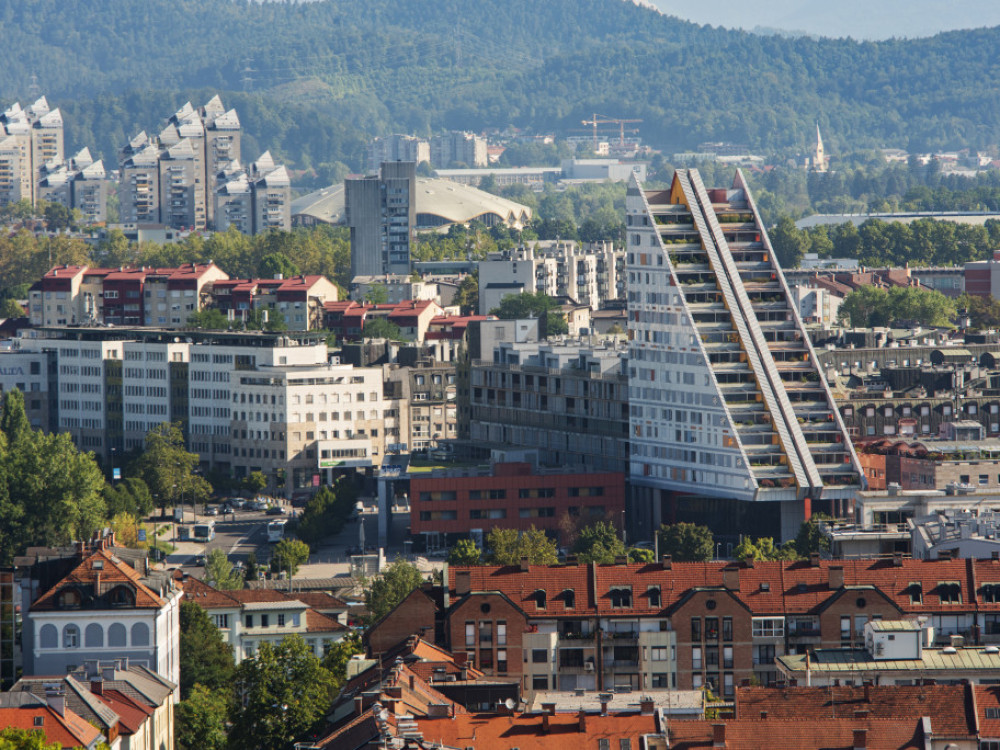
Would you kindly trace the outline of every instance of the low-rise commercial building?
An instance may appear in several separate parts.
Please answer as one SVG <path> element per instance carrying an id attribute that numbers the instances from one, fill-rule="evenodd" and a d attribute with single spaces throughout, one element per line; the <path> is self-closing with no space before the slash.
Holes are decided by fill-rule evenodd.
<path id="1" fill-rule="evenodd" d="M 410 516 L 411 535 L 423 537 L 424 547 L 430 549 L 450 546 L 457 538 L 470 537 L 483 547 L 484 537 L 494 527 L 526 530 L 533 526 L 560 538 L 563 544 L 569 543 L 561 529 L 607 519 L 616 525 L 622 521 L 625 508 L 624 474 L 617 472 L 595 472 L 567 466 L 552 470 L 539 469 L 528 463 L 496 463 L 486 469 L 466 469 L 446 470 L 410 476 L 411 509 Z"/>

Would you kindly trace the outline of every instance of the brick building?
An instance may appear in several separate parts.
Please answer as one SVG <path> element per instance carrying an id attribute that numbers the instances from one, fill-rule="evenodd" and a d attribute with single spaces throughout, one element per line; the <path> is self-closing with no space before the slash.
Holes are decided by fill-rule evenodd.
<path id="1" fill-rule="evenodd" d="M 709 685 L 724 696 L 731 696 L 737 684 L 754 678 L 765 684 L 778 680 L 774 659 L 785 654 L 800 654 L 809 649 L 860 645 L 865 623 L 875 619 L 894 620 L 922 617 L 934 628 L 938 645 L 950 645 L 950 635 L 962 635 L 970 645 L 1000 643 L 1000 560 L 913 560 L 896 556 L 890 559 L 868 560 L 732 563 L 721 561 L 686 563 L 665 560 L 651 564 L 445 567 L 442 585 L 415 592 L 367 632 L 370 651 L 383 652 L 399 641 L 403 633 L 419 633 L 451 651 L 466 651 L 469 661 L 487 674 L 521 678 L 524 690 L 676 687 L 686 689 Z"/>
<path id="2" fill-rule="evenodd" d="M 483 536 L 496 526 L 526 530 L 533 526 L 560 537 L 560 525 L 566 517 L 583 522 L 604 519 L 620 522 L 625 509 L 624 473 L 618 472 L 590 472 L 583 468 L 538 469 L 527 463 L 497 463 L 486 472 L 479 468 L 436 471 L 411 478 L 411 534 L 424 536 L 426 544 L 431 548 L 449 544 L 458 538 L 472 537 L 482 544 Z"/>

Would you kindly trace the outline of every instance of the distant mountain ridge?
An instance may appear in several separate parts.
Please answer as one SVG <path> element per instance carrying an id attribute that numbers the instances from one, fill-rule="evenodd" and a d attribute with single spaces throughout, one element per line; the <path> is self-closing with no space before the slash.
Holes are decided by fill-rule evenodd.
<path id="1" fill-rule="evenodd" d="M 666 16 L 626 0 L 476 0 L 322 0 L 306 3 L 250 3 L 234 0 L 47 0 L 0 0 L 0 33 L 6 52 L 0 71 L 0 105 L 41 93 L 65 110 L 70 146 L 90 145 L 113 164 L 116 148 L 141 128 L 156 130 L 182 102 L 220 91 L 227 106 L 237 106 L 251 145 L 267 147 L 294 168 L 361 169 L 363 145 L 368 136 L 400 130 L 424 134 L 447 128 L 476 130 L 511 125 L 539 130 L 584 131 L 580 121 L 594 113 L 644 119 L 639 131 L 646 142 L 671 150 L 689 149 L 703 141 L 734 140 L 765 152 L 809 148 L 819 121 L 830 151 L 878 144 L 929 150 L 1000 143 L 999 28 L 947 33 L 928 39 L 877 43 L 768 36 L 704 27 Z"/>

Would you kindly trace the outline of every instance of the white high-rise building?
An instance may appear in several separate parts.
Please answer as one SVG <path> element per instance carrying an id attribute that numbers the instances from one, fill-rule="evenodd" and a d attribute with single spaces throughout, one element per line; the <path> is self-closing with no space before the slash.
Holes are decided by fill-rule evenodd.
<path id="1" fill-rule="evenodd" d="M 670 190 L 645 191 L 636 178 L 629 183 L 626 206 L 629 339 L 631 343 L 629 378 L 631 479 L 640 506 L 650 512 L 656 525 L 662 520 L 683 520 L 700 508 L 704 520 L 715 514 L 714 530 L 724 534 L 748 510 L 730 501 L 753 503 L 755 520 L 764 519 L 785 538 L 792 537 L 813 509 L 845 511 L 863 482 L 862 472 L 768 238 L 765 228 L 741 172 L 730 189 L 705 190 L 697 170 L 678 170 Z"/>

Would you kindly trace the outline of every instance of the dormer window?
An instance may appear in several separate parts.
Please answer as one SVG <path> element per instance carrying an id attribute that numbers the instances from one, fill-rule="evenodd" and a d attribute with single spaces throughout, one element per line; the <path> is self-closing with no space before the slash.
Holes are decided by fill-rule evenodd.
<path id="1" fill-rule="evenodd" d="M 923 604 L 923 593 L 922 584 L 919 582 L 910 582 L 908 589 L 911 604 Z"/>
<path id="2" fill-rule="evenodd" d="M 81 596 L 78 590 L 72 589 L 67 589 L 59 593 L 59 604 L 61 608 L 79 608 L 81 604 Z"/>
<path id="3" fill-rule="evenodd" d="M 575 591 L 572 589 L 565 589 L 562 596 L 564 603 L 564 609 L 575 609 Z"/>
<path id="4" fill-rule="evenodd" d="M 939 582 L 937 589 L 940 603 L 945 604 L 957 604 L 961 603 L 961 585 L 957 582 Z"/>
<path id="5" fill-rule="evenodd" d="M 981 592 L 984 602 L 993 603 L 1000 603 L 1000 583 L 984 583 L 981 589 Z"/>
<path id="6" fill-rule="evenodd" d="M 650 608 L 661 608 L 661 592 L 659 586 L 652 586 L 648 588 L 647 593 Z"/>
<path id="7" fill-rule="evenodd" d="M 611 603 L 613 608 L 632 608 L 632 591 L 630 586 L 618 586 L 611 588 L 610 593 Z"/>
<path id="8" fill-rule="evenodd" d="M 541 610 L 546 609 L 546 603 L 547 599 L 545 590 L 535 590 L 534 595 L 536 609 Z"/>
<path id="9" fill-rule="evenodd" d="M 135 594 L 127 586 L 117 586 L 109 592 L 108 599 L 111 606 L 118 607 L 130 607 L 135 606 Z"/>

